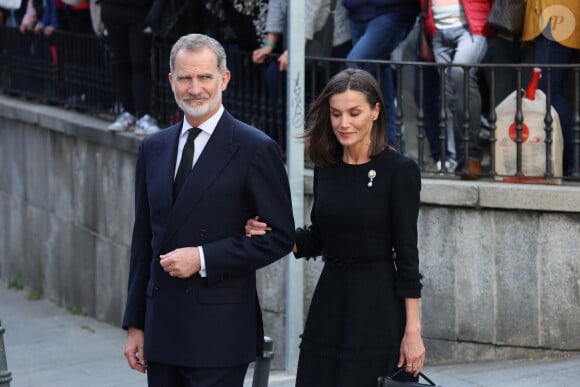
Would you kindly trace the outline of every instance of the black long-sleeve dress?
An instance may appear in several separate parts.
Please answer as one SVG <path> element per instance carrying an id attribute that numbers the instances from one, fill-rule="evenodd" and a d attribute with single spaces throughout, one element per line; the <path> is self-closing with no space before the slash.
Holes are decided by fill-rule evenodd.
<path id="1" fill-rule="evenodd" d="M 417 164 L 394 150 L 387 149 L 367 163 L 359 165 L 351 165 L 340 162 L 333 166 L 316 168 L 314 172 L 314 203 L 311 215 L 312 225 L 296 232 L 297 257 L 313 257 L 322 255 L 325 263 L 312 299 L 301 342 L 296 385 L 300 387 L 309 386 L 355 387 L 376 386 L 377 376 L 394 374 L 399 357 L 401 342 L 405 326 L 405 297 L 419 298 L 421 290 L 417 244 L 417 222 L 419 209 L 421 180 Z M 376 171 L 372 184 L 368 173 L 372 170 Z"/>

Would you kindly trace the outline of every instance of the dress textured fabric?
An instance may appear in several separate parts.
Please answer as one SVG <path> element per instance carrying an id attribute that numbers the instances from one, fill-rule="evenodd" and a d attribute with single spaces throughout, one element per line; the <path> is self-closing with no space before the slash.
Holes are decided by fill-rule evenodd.
<path id="1" fill-rule="evenodd" d="M 378 375 L 390 375 L 396 370 L 405 324 L 404 297 L 419 298 L 421 290 L 417 245 L 417 224 L 421 181 L 417 163 L 388 148 L 366 164 L 351 165 L 341 162 L 329 167 L 317 167 L 314 172 L 314 203 L 311 215 L 312 225 L 296 233 L 297 257 L 323 257 L 325 264 L 312 299 L 302 338 L 296 386 L 340 386 L 375 387 Z"/>

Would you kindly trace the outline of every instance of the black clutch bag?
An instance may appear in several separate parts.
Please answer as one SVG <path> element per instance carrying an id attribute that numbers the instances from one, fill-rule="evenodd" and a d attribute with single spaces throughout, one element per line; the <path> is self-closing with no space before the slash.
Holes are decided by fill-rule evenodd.
<path id="1" fill-rule="evenodd" d="M 378 376 L 377 387 L 421 387 L 428 386 L 443 387 L 436 384 L 430 379 L 422 373 L 419 373 L 419 377 L 425 379 L 429 384 L 419 383 L 421 382 L 404 381 L 396 380 L 396 376 L 400 374 L 405 368 L 401 368 L 392 375 L 387 377 L 382 376 Z"/>

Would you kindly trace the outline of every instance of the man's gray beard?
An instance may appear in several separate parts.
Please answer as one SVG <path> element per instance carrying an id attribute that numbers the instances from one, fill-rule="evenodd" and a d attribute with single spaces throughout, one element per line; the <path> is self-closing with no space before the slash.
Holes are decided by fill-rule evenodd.
<path id="1" fill-rule="evenodd" d="M 207 104 L 197 109 L 193 108 L 184 101 L 180 100 L 175 96 L 175 99 L 178 106 L 184 113 L 186 116 L 190 116 L 194 118 L 200 118 L 206 115 L 214 109 L 217 104 L 217 101 L 221 101 L 221 92 L 220 90 L 214 99 L 207 99 Z"/>

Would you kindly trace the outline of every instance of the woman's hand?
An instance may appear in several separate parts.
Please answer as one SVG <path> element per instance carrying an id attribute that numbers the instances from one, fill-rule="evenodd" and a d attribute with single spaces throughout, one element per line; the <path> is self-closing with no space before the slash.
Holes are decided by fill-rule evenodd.
<path id="1" fill-rule="evenodd" d="M 410 298 L 406 297 L 405 302 L 406 322 L 404 335 L 401 342 L 399 361 L 397 367 L 404 367 L 407 373 L 411 373 L 416 377 L 422 369 L 424 365 L 425 355 L 425 348 L 421 336 L 420 305 L 420 298 Z"/>
<path id="2" fill-rule="evenodd" d="M 259 216 L 256 217 L 248 219 L 245 228 L 245 235 L 248 237 L 264 235 L 272 229 L 266 225 L 268 224 L 259 221 Z"/>
<path id="3" fill-rule="evenodd" d="M 43 32 L 45 27 L 44 26 L 41 22 L 39 22 L 35 25 L 34 30 L 34 32 L 37 34 L 39 34 Z"/>
<path id="4" fill-rule="evenodd" d="M 56 30 L 55 26 L 49 25 L 44 28 L 44 34 L 47 36 L 49 36 L 53 34 Z"/>
<path id="5" fill-rule="evenodd" d="M 416 377 L 423 368 L 425 357 L 425 348 L 421 337 L 420 330 L 415 330 L 417 331 L 405 332 L 401 344 L 399 361 L 397 367 L 404 367 L 407 373 L 411 373 Z"/>
<path id="6" fill-rule="evenodd" d="M 254 63 L 260 64 L 264 62 L 267 57 L 272 53 L 273 49 L 273 47 L 267 46 L 263 46 L 253 51 L 252 59 Z"/>
<path id="7" fill-rule="evenodd" d="M 278 58 L 279 68 L 280 71 L 286 71 L 288 67 L 288 50 L 285 50 L 282 55 Z"/>

